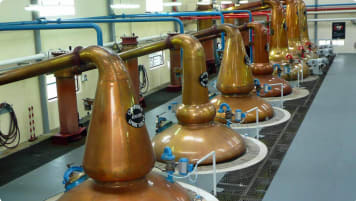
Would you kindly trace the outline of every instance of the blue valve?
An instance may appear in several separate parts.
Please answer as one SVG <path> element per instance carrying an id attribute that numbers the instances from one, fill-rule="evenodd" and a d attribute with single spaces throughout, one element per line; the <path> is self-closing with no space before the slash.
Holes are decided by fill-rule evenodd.
<path id="1" fill-rule="evenodd" d="M 241 109 L 237 109 L 236 111 L 235 109 L 235 121 L 239 123 L 244 119 L 246 118 L 246 114 L 242 112 L 242 110 Z"/>
<path id="2" fill-rule="evenodd" d="M 254 83 L 256 90 L 256 95 L 259 96 L 260 96 L 261 86 L 260 81 L 258 79 L 254 79 Z"/>
<path id="3" fill-rule="evenodd" d="M 182 158 L 179 160 L 178 171 L 179 169 L 179 174 L 183 176 L 185 176 L 189 174 L 189 173 L 193 171 L 194 165 L 189 163 L 189 159 L 187 158 Z"/>
<path id="4" fill-rule="evenodd" d="M 268 84 L 264 84 L 264 92 L 267 93 L 272 90 L 272 87 Z"/>
<path id="5" fill-rule="evenodd" d="M 80 166 L 72 166 L 74 167 L 69 167 L 66 171 L 63 177 L 63 182 L 62 182 L 65 186 L 65 192 L 66 192 L 74 188 L 80 184 L 87 180 L 88 176 L 85 174 L 84 169 Z"/>
<path id="6" fill-rule="evenodd" d="M 175 165 L 176 167 L 175 160 L 175 156 L 174 156 L 170 147 L 166 147 L 165 146 L 164 151 L 161 156 L 161 158 L 166 164 L 166 169 L 167 175 L 166 180 L 171 183 L 174 183 L 173 175 L 175 171 Z"/>
<path id="7" fill-rule="evenodd" d="M 281 77 L 282 70 L 280 64 L 274 64 L 273 67 L 273 69 L 277 68 L 277 71 L 278 77 Z"/>
<path id="8" fill-rule="evenodd" d="M 174 113 L 176 111 L 173 111 L 174 108 L 179 104 L 177 102 L 173 102 L 168 106 L 168 110 L 172 110 Z"/>
<path id="9" fill-rule="evenodd" d="M 165 161 L 168 161 L 175 160 L 175 156 L 174 156 L 170 147 L 166 147 L 165 146 L 164 151 L 161 156 L 161 159 Z"/>
<path id="10" fill-rule="evenodd" d="M 284 71 L 286 74 L 290 74 L 290 70 L 291 72 L 290 67 L 289 65 L 285 65 L 284 67 Z"/>

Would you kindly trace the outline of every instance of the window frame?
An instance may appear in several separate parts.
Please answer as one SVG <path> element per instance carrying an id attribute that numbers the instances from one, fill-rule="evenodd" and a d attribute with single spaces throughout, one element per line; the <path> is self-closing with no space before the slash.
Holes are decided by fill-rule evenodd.
<path id="1" fill-rule="evenodd" d="M 49 76 L 53 75 L 55 78 L 54 74 L 50 74 L 46 75 L 46 87 L 47 97 L 47 101 L 50 102 L 57 100 L 58 96 L 57 90 L 57 86 L 56 79 L 53 83 L 53 81 L 49 83 L 47 83 L 47 76 Z M 50 86 L 51 85 L 55 85 L 56 92 L 56 96 L 52 97 L 48 97 L 48 86 Z M 79 76 L 75 75 L 75 87 L 76 93 L 79 93 L 81 88 L 82 87 L 80 87 Z"/>
<path id="2" fill-rule="evenodd" d="M 159 51 L 152 53 L 148 55 L 149 59 L 149 68 L 150 70 L 153 69 L 159 68 L 165 65 L 165 54 L 163 50 Z M 162 58 L 160 63 L 155 65 L 153 62 L 150 61 L 155 59 L 153 58 L 157 58 L 155 57 L 160 57 Z M 160 53 L 158 52 L 162 53 L 159 55 L 153 55 L 158 53 Z M 151 67 L 152 62 L 153 64 Z"/>

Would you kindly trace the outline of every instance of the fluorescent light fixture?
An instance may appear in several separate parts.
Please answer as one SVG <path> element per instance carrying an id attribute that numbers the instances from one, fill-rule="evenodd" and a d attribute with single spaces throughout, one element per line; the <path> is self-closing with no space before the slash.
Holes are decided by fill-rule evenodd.
<path id="1" fill-rule="evenodd" d="M 146 0 L 146 12 L 162 12 L 163 10 L 163 0 Z"/>
<path id="2" fill-rule="evenodd" d="M 244 4 L 248 3 L 248 0 L 243 0 L 239 1 L 240 4 Z"/>
<path id="3" fill-rule="evenodd" d="M 198 2 L 197 5 L 211 5 L 213 3 L 207 2 Z"/>
<path id="4" fill-rule="evenodd" d="M 74 6 L 56 5 L 50 6 L 46 6 L 40 5 L 32 4 L 26 7 L 25 8 L 26 11 L 32 11 L 39 12 L 39 15 L 48 17 L 49 16 L 68 16 L 75 15 L 75 10 Z"/>
<path id="5" fill-rule="evenodd" d="M 198 1 L 197 5 L 208 5 L 212 4 L 211 0 L 203 0 L 199 2 Z"/>
<path id="6" fill-rule="evenodd" d="M 221 1 L 221 4 L 232 4 L 232 1 Z"/>
<path id="7" fill-rule="evenodd" d="M 112 9 L 135 9 L 140 8 L 140 4 L 114 4 L 110 6 Z"/>
<path id="8" fill-rule="evenodd" d="M 165 2 L 164 1 L 163 6 L 167 7 L 174 6 L 180 6 L 183 4 L 180 2 Z"/>
<path id="9" fill-rule="evenodd" d="M 332 45 L 337 46 L 344 46 L 345 44 L 345 40 L 341 39 L 336 39 L 338 40 L 332 40 Z"/>

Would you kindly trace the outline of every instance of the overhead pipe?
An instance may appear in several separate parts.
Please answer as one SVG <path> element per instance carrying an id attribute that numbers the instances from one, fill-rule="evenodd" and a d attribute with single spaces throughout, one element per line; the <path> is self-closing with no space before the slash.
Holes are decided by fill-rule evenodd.
<path id="1" fill-rule="evenodd" d="M 180 19 L 171 17 L 173 18 L 144 18 L 138 19 L 140 18 L 128 19 L 89 19 L 75 20 L 67 19 L 61 20 L 63 19 L 53 20 L 41 20 L 45 23 L 56 23 L 60 24 L 67 23 L 122 23 L 141 22 L 168 22 L 170 21 L 175 22 L 178 24 L 179 24 L 180 29 L 179 30 L 180 33 L 184 33 L 184 25 L 182 21 Z"/>
<path id="2" fill-rule="evenodd" d="M 24 25 L 45 24 L 61 24 L 70 23 L 74 24 L 85 23 L 120 23 L 141 22 L 155 22 L 168 21 L 172 21 L 178 23 L 180 27 L 180 33 L 184 33 L 184 26 L 183 22 L 179 19 L 175 18 L 152 18 L 146 19 L 148 18 L 136 19 L 113 19 L 112 20 L 110 16 L 107 16 L 111 19 L 94 19 L 96 18 L 84 19 L 84 18 L 79 20 L 77 19 L 60 19 L 60 18 L 56 20 L 48 20 L 44 18 L 41 18 L 37 20 L 33 21 L 12 22 L 6 23 L 0 23 L 0 27 L 13 25 Z"/>
<path id="3" fill-rule="evenodd" d="M 93 29 L 96 31 L 97 37 L 97 43 L 99 46 L 103 46 L 103 34 L 101 28 L 97 24 L 91 23 L 85 23 L 81 24 L 42 24 L 22 25 L 13 25 L 15 26 L 8 25 L 0 26 L 0 31 L 10 31 L 29 30 L 49 30 L 68 29 Z"/>
<path id="4" fill-rule="evenodd" d="M 333 18 L 325 19 L 321 19 L 317 18 L 319 19 L 308 19 L 308 22 L 321 22 L 336 21 L 352 21 L 356 20 L 356 18 Z"/>
<path id="5" fill-rule="evenodd" d="M 356 10 L 356 7 L 340 7 L 336 8 L 319 8 L 311 9 L 307 9 L 308 13 L 310 11 L 331 11 L 346 10 Z"/>
<path id="6" fill-rule="evenodd" d="M 309 15 L 313 15 L 318 14 L 316 15 L 325 14 L 337 14 L 352 13 L 356 13 L 356 9 L 354 10 L 344 10 L 328 11 L 308 11 L 307 14 Z"/>
<path id="7" fill-rule="evenodd" d="M 224 16 L 222 12 L 214 11 L 209 11 L 205 12 L 183 12 L 163 13 L 159 13 L 139 14 L 126 14 L 107 16 L 101 16 L 82 18 L 77 18 L 73 20 L 93 19 L 106 19 L 125 18 L 141 18 L 152 17 L 150 18 L 159 17 L 174 17 L 193 16 L 218 16 L 222 17 L 220 19 L 221 24 L 224 24 Z M 222 47 L 224 48 L 225 43 L 224 36 L 223 34 L 222 36 Z M 1 22 L 0 24 L 1 26 Z"/>
<path id="8" fill-rule="evenodd" d="M 22 63 L 35 60 L 41 60 L 48 56 L 47 54 L 43 53 L 38 53 L 40 54 L 30 55 L 32 56 L 27 56 L 19 58 L 15 58 L 6 60 L 0 61 L 0 66 L 2 66 L 16 64 Z M 0 71 L 4 71 L 8 69 L 0 69 Z M 12 69 L 13 68 L 9 68 L 8 70 Z"/>
<path id="9" fill-rule="evenodd" d="M 203 19 L 201 20 L 208 19 L 220 19 L 220 16 L 204 16 L 200 17 L 180 17 L 180 19 L 185 20 L 196 20 Z M 244 18 L 249 18 L 249 15 L 247 14 L 224 14 L 224 18 L 227 19 Z M 270 15 L 269 13 L 259 12 L 252 12 L 252 16 L 264 16 L 266 17 L 266 21 L 269 22 L 270 20 Z M 268 41 L 269 39 L 269 30 L 270 26 L 268 22 L 267 24 L 268 34 Z"/>
<path id="10" fill-rule="evenodd" d="M 338 6 L 356 6 L 356 3 L 342 3 L 340 4 L 324 4 L 310 5 L 306 5 L 306 7 L 331 7 L 335 6 L 333 7 Z"/>

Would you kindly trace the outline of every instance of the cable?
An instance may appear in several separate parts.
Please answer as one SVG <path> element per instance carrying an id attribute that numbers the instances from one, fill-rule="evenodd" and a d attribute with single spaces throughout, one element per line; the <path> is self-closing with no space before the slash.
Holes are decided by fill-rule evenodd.
<path id="1" fill-rule="evenodd" d="M 7 103 L 1 103 L 0 106 L 0 111 L 2 110 L 6 110 L 10 115 L 10 119 L 11 119 L 8 133 L 7 134 L 3 133 L 0 129 L 0 146 L 3 146 L 9 149 L 10 149 L 14 148 L 18 146 L 20 142 L 20 132 L 16 115 L 11 105 Z M 17 138 L 17 141 L 15 145 L 10 145 L 13 144 L 16 140 Z"/>
<path id="2" fill-rule="evenodd" d="M 138 66 L 139 70 L 140 87 L 140 95 L 142 95 L 148 92 L 149 86 L 149 81 L 146 69 L 145 69 L 144 65 L 140 65 Z"/>

